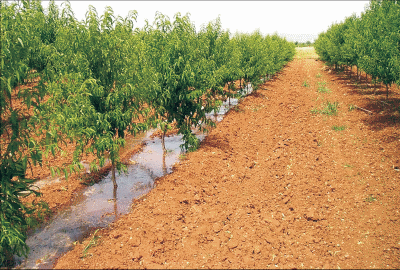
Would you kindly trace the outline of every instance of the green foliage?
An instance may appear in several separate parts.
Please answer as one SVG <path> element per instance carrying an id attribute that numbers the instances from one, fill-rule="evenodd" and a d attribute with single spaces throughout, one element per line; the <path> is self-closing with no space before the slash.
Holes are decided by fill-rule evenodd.
<path id="1" fill-rule="evenodd" d="M 176 15 L 172 23 L 168 17 L 158 13 L 153 26 L 147 26 L 141 34 L 146 46 L 146 62 L 150 63 L 150 68 L 154 73 L 155 86 L 148 101 L 150 105 L 154 110 L 154 119 L 159 119 L 164 123 L 171 123 L 175 121 L 177 127 L 185 142 L 183 147 L 188 150 L 193 150 L 198 147 L 199 141 L 192 131 L 192 127 L 203 128 L 204 125 L 213 125 L 212 121 L 205 116 L 215 108 L 216 110 L 215 95 L 222 94 L 221 85 L 228 76 L 222 70 L 226 64 L 222 59 L 226 54 L 223 42 L 228 43 L 227 37 L 220 29 L 220 24 L 218 20 L 214 24 L 210 24 L 197 35 L 195 29 L 188 16 Z"/>
<path id="2" fill-rule="evenodd" d="M 316 108 L 314 108 L 309 111 L 313 114 L 318 114 L 319 112 L 320 111 Z"/>
<path id="3" fill-rule="evenodd" d="M 30 73 L 31 65 L 30 57 L 33 47 L 37 46 L 40 41 L 37 37 L 37 28 L 40 24 L 40 18 L 44 17 L 40 2 L 34 1 L 24 1 L 17 3 L 0 2 L 0 11 L 2 15 L 1 24 L 1 48 L 0 107 L 0 217 L 1 222 L 0 233 L 0 266 L 10 267 L 13 263 L 12 255 L 26 256 L 29 250 L 25 242 L 27 228 L 34 226 L 48 207 L 43 203 L 34 201 L 30 204 L 21 203 L 21 198 L 30 195 L 41 196 L 33 186 L 33 180 L 25 178 L 28 166 L 42 163 L 42 151 L 49 151 L 49 146 L 55 139 L 54 134 L 48 133 L 45 140 L 35 140 L 30 136 L 36 132 L 40 134 L 45 130 L 39 125 L 41 120 L 37 115 L 38 103 L 33 101 L 32 98 L 38 99 L 39 95 L 38 91 L 29 89 L 16 91 L 14 87 L 24 83 Z M 34 106 L 34 114 L 30 117 L 26 117 L 20 109 L 13 106 L 14 97 L 23 100 L 27 108 Z"/>
<path id="4" fill-rule="evenodd" d="M 319 109 L 315 108 L 310 111 L 311 113 L 316 114 L 318 113 L 328 115 L 337 115 L 338 108 L 339 106 L 338 102 L 335 102 L 331 103 L 330 101 L 326 101 L 322 108 L 323 109 Z"/>
<path id="5" fill-rule="evenodd" d="M 399 83 L 400 79 L 400 49 L 399 51 L 400 37 L 398 30 L 400 27 L 400 5 L 399 1 L 374 1 L 370 2 L 369 7 L 361 15 L 361 17 L 352 16 L 340 23 L 334 24 L 325 32 L 319 35 L 315 43 L 315 49 L 321 59 L 336 67 L 339 65 L 356 66 L 378 80 L 386 85 L 388 96 L 388 86 L 394 83 Z"/>
<path id="6" fill-rule="evenodd" d="M 337 101 L 332 103 L 328 101 L 327 101 L 324 106 L 320 112 L 321 114 L 330 115 L 337 115 L 337 111 L 339 106 Z"/>
<path id="7" fill-rule="evenodd" d="M 346 129 L 346 126 L 338 126 L 334 125 L 333 127 L 332 125 L 332 130 L 337 131 L 342 131 Z"/>
<path id="8" fill-rule="evenodd" d="M 299 42 L 297 41 L 293 43 L 297 46 L 295 47 L 310 47 L 314 45 L 311 41 L 303 42 Z"/>
<path id="9" fill-rule="evenodd" d="M 92 237 L 88 244 L 86 245 L 82 252 L 82 254 L 81 258 L 83 258 L 87 257 L 88 254 L 87 253 L 90 248 L 96 246 L 98 244 L 98 240 L 102 237 L 98 236 L 96 236 L 97 232 L 100 230 L 98 229 L 97 228 L 95 232 L 94 232 Z"/>
<path id="10" fill-rule="evenodd" d="M 304 81 L 302 85 L 304 87 L 310 87 L 310 85 L 306 82 L 308 81 Z"/>
<path id="11" fill-rule="evenodd" d="M 348 111 L 352 111 L 357 108 L 355 106 L 354 104 L 349 104 L 348 107 Z"/>
<path id="12" fill-rule="evenodd" d="M 241 78 L 243 78 L 246 83 L 251 83 L 255 90 L 260 83 L 260 77 L 274 74 L 282 69 L 287 62 L 292 60 L 295 54 L 295 45 L 276 35 L 263 37 L 259 31 L 256 31 L 251 34 L 236 34 L 234 37 L 242 53 L 240 59 Z"/>
<path id="13" fill-rule="evenodd" d="M 317 83 L 318 85 L 318 92 L 321 93 L 330 93 L 331 91 L 330 89 L 326 87 L 326 82 L 319 82 Z"/>
<path id="14" fill-rule="evenodd" d="M 80 160 L 83 153 L 91 153 L 98 157 L 90 166 L 93 171 L 110 159 L 115 187 L 115 169 L 120 172 L 125 169 L 119 158 L 119 149 L 125 145 L 125 134 L 141 132 L 159 125 L 165 132 L 173 121 L 184 139 L 183 148 L 191 152 L 199 146 L 199 141 L 192 131 L 195 126 L 203 131 L 215 124 L 205 115 L 220 108 L 223 98 L 236 95 L 234 81 L 243 78 L 256 89 L 262 80 L 279 71 L 295 55 L 295 45 L 277 36 L 264 36 L 259 32 L 232 35 L 227 31 L 223 31 L 219 17 L 197 32 L 188 15 L 182 16 L 178 13 L 172 20 L 158 12 L 153 25 L 147 24 L 141 29 L 134 29 L 137 13 L 132 10 L 126 18 L 115 16 L 111 8 L 107 6 L 101 16 L 90 6 L 84 21 L 77 21 L 68 2 L 63 3 L 60 9 L 54 0 L 45 11 L 38 0 L 11 2 L 1 2 L 1 26 L 0 127 L 0 169 L 1 175 L 0 204 L 0 265 L 9 265 L 13 255 L 27 256 L 26 231 L 43 212 L 45 205 L 36 202 L 31 205 L 22 204 L 20 197 L 32 194 L 40 197 L 40 192 L 33 189 L 33 180 L 26 179 L 26 171 L 29 165 L 42 165 L 42 155 L 56 155 L 60 150 L 59 144 L 68 140 L 76 144 L 72 165 L 60 168 L 51 168 L 52 174 L 63 171 L 66 176 L 82 168 Z M 11 103 L 16 96 L 28 109 L 33 107 L 33 113 L 28 117 Z M 18 91 L 14 88 L 33 78 L 39 79 L 35 88 Z M 231 92 L 223 91 L 226 84 Z"/>

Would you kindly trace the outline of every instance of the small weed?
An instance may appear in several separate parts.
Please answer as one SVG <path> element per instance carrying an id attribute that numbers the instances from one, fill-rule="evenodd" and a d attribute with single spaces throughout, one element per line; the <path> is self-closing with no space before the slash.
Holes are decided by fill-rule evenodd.
<path id="1" fill-rule="evenodd" d="M 370 202 L 370 203 L 377 200 L 378 199 L 372 196 L 374 195 L 371 195 L 365 199 L 366 202 Z"/>
<path id="2" fill-rule="evenodd" d="M 342 131 L 345 130 L 346 126 L 338 126 L 334 125 L 336 126 L 332 126 L 332 130 L 338 131 Z"/>
<path id="3" fill-rule="evenodd" d="M 180 154 L 179 157 L 180 160 L 185 160 L 186 159 L 186 155 L 184 154 Z"/>
<path id="4" fill-rule="evenodd" d="M 310 85 L 306 82 L 308 81 L 304 81 L 302 85 L 304 87 L 310 87 Z"/>
<path id="5" fill-rule="evenodd" d="M 318 82 L 318 92 L 321 93 L 330 93 L 331 91 L 330 89 L 326 87 L 326 82 Z"/>
<path id="6" fill-rule="evenodd" d="M 321 93 L 329 93 L 332 91 L 330 89 L 324 86 L 322 86 L 318 88 L 318 92 Z"/>
<path id="7" fill-rule="evenodd" d="M 240 105 L 237 105 L 232 108 L 237 112 L 243 112 L 242 108 L 241 110 L 239 106 Z"/>
<path id="8" fill-rule="evenodd" d="M 345 165 L 344 163 L 344 167 L 347 168 L 353 168 L 354 166 L 346 163 Z"/>
<path id="9" fill-rule="evenodd" d="M 332 103 L 328 101 L 325 103 L 325 107 L 320 111 L 321 114 L 330 115 L 337 115 L 338 106 L 339 106 L 338 102 L 337 101 Z"/>
<path id="10" fill-rule="evenodd" d="M 94 179 L 92 178 L 90 179 L 84 179 L 80 180 L 83 182 L 81 183 L 87 186 L 92 186 L 96 183 Z"/>
<path id="11" fill-rule="evenodd" d="M 310 110 L 311 113 L 314 114 L 321 113 L 319 114 L 332 115 L 337 115 L 337 111 L 339 106 L 338 102 L 334 102 L 332 103 L 328 101 L 324 104 L 326 105 L 320 110 L 316 108 Z"/>
<path id="12" fill-rule="evenodd" d="M 322 76 L 322 74 L 318 73 L 316 76 L 316 78 L 321 78 Z"/>
<path id="13" fill-rule="evenodd" d="M 354 104 L 349 104 L 348 107 L 348 111 L 352 111 L 356 109 L 354 108 L 356 108 Z"/>
<path id="14" fill-rule="evenodd" d="M 97 241 L 100 237 L 96 235 L 99 229 L 97 229 L 94 233 L 92 238 L 88 244 L 84 249 L 82 252 L 82 257 L 80 258 L 84 258 L 88 255 L 86 254 L 89 249 L 94 246 L 97 245 Z"/>
<path id="15" fill-rule="evenodd" d="M 318 109 L 314 108 L 315 109 L 311 109 L 310 111 L 312 114 L 316 114 L 320 112 Z"/>

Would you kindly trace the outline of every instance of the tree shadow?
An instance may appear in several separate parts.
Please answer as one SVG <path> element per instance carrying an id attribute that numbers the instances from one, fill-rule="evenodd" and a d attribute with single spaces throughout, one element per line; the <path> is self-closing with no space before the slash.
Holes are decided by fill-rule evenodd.
<path id="1" fill-rule="evenodd" d="M 361 76 L 361 81 L 359 81 L 356 72 L 352 72 L 349 70 L 339 72 L 332 70 L 332 72 L 336 77 L 335 81 L 339 81 L 346 85 L 349 90 L 348 94 L 355 96 L 362 97 L 363 102 L 364 100 L 363 108 L 374 113 L 362 121 L 372 130 L 377 131 L 382 130 L 388 127 L 400 127 L 400 90 L 398 86 L 392 85 L 389 89 L 389 98 L 386 98 L 386 87 L 381 84 L 373 84 L 370 78 L 368 78 L 364 75 Z M 393 136 L 393 141 L 397 139 L 397 136 Z M 351 79 L 349 78 L 351 73 Z"/>
<path id="2" fill-rule="evenodd" d="M 264 99 L 266 97 L 264 93 L 260 91 L 256 91 L 252 92 L 249 96 L 251 96 L 255 98 L 259 98 Z M 259 90 L 263 90 L 265 89 L 261 89 Z"/>
<path id="3" fill-rule="evenodd" d="M 233 149 L 229 144 L 228 140 L 219 135 L 209 134 L 210 135 L 206 136 L 204 140 L 200 143 L 200 147 L 204 149 L 211 149 L 216 148 L 221 150 L 225 152 L 227 151 L 231 151 Z"/>
<path id="4" fill-rule="evenodd" d="M 375 114 L 367 118 L 363 121 L 367 127 L 368 126 L 371 130 L 377 131 L 382 130 L 388 127 L 398 127 L 400 131 L 400 114 L 396 114 L 396 112 L 392 112 L 387 110 L 382 114 Z M 398 139 L 397 135 L 395 137 Z M 395 138 L 393 141 L 396 140 Z"/>

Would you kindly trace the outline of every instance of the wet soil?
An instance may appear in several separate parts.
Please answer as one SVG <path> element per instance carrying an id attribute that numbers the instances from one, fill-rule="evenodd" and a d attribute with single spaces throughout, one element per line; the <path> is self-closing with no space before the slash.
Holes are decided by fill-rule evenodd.
<path id="1" fill-rule="evenodd" d="M 304 54 L 297 57 L 278 74 L 232 109 L 202 142 L 198 151 L 186 154 L 186 159 L 175 165 L 173 173 L 158 179 L 155 188 L 139 200 L 135 200 L 130 213 L 121 217 L 108 228 L 99 230 L 95 239 L 90 236 L 58 260 L 55 268 L 311 268 L 400 268 L 400 199 L 399 195 L 400 171 L 400 118 L 398 114 L 400 91 L 392 86 L 389 99 L 385 99 L 386 91 L 383 87 L 374 92 L 368 83 L 358 83 L 349 79 L 348 74 L 331 71 L 311 54 Z M 322 114 L 327 101 L 338 104 L 337 116 Z M 319 93 L 320 86 L 328 87 L 328 93 Z"/>
<path id="2" fill-rule="evenodd" d="M 16 269 L 34 268 L 43 269 L 50 268 L 62 254 L 72 249 L 75 243 L 83 240 L 97 229 L 106 227 L 120 216 L 130 212 L 132 201 L 146 194 L 153 188 L 155 179 L 172 172 L 172 165 L 177 161 L 181 151 L 180 146 L 183 142 L 181 135 L 166 137 L 167 152 L 164 156 L 160 138 L 151 139 L 152 131 L 148 131 L 145 137 L 138 136 L 145 145 L 141 151 L 128 158 L 127 173 L 117 174 L 118 188 L 113 188 L 110 171 L 106 176 L 102 177 L 101 181 L 75 193 L 69 207 L 59 208 L 57 214 L 34 231 L 28 235 L 26 242 L 30 249 L 27 259 L 16 256 Z M 198 138 L 203 139 L 204 135 L 200 134 Z M 48 183 L 47 179 L 39 182 Z"/>

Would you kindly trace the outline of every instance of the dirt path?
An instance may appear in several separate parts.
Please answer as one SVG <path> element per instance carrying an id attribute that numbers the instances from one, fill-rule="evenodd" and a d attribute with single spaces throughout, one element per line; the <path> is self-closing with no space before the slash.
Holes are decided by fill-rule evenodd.
<path id="1" fill-rule="evenodd" d="M 176 166 L 174 172 L 158 181 L 155 189 L 133 205 L 131 213 L 122 217 L 109 228 L 98 231 L 101 238 L 91 245 L 89 238 L 59 260 L 55 268 L 323 268 L 400 268 L 400 199 L 399 195 L 400 165 L 400 118 L 395 111 L 383 108 L 378 101 L 372 101 L 368 90 L 361 90 L 342 75 L 330 74 L 322 63 L 304 54 L 293 61 L 272 81 L 267 83 L 229 112 L 203 142 L 198 151 L 187 155 L 186 159 Z M 339 103 L 337 116 L 317 113 L 327 101 Z M 331 93 L 318 93 L 318 82 L 324 82 Z M 348 105 L 355 105 L 373 111 L 373 115 L 357 110 Z M 399 106 L 400 95 L 398 91 L 390 97 Z M 83 257 L 84 247 L 90 247 Z"/>

